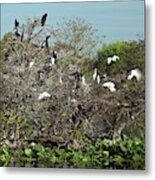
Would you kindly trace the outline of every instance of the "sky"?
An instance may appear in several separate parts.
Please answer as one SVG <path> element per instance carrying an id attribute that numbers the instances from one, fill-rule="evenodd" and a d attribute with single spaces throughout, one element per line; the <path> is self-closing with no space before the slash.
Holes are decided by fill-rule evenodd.
<path id="1" fill-rule="evenodd" d="M 133 1 L 129 1 L 123 2 L 118 1 L 114 2 L 89 2 L 57 3 L 29 3 L 23 4 L 25 3 L 9 4 L 1 4 L 1 37 L 3 37 L 6 32 L 13 30 L 15 17 L 21 23 L 25 23 L 27 18 L 37 17 L 41 18 L 44 13 L 48 13 L 48 19 L 47 23 L 51 26 L 56 27 L 56 22 L 62 22 L 63 18 L 67 19 L 73 19 L 79 17 L 86 20 L 87 22 L 92 24 L 94 28 L 98 30 L 97 35 L 102 38 L 105 37 L 104 42 L 111 42 L 121 40 L 134 40 L 138 38 L 137 34 L 144 38 L 144 1 L 137 0 Z"/>

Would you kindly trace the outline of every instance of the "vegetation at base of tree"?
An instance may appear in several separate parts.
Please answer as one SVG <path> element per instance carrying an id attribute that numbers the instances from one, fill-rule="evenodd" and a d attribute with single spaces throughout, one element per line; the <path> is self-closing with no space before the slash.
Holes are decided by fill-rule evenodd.
<path id="1" fill-rule="evenodd" d="M 6 145 L 0 146 L 0 166 L 19 167 L 39 167 L 44 168 L 42 167 L 61 168 L 78 168 L 113 169 L 118 169 L 145 170 L 145 157 L 144 138 L 134 138 L 127 138 L 123 140 L 111 140 L 103 139 L 105 140 L 100 139 L 93 141 L 86 140 L 85 145 L 82 149 L 75 150 L 69 146 L 65 148 L 51 147 L 46 147 L 41 144 L 32 143 L 24 147 L 20 148 L 10 148 Z"/>

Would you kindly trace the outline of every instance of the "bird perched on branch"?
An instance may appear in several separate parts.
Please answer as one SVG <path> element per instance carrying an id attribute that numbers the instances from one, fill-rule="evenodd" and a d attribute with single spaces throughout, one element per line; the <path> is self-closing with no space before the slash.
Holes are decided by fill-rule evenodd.
<path id="1" fill-rule="evenodd" d="M 97 68 L 94 69 L 93 80 L 95 81 L 97 77 Z"/>
<path id="2" fill-rule="evenodd" d="M 46 13 L 42 16 L 41 21 L 41 26 L 43 27 L 45 25 L 47 17 L 47 13 Z"/>
<path id="3" fill-rule="evenodd" d="M 44 41 L 42 42 L 41 47 L 42 48 L 47 47 L 45 48 L 49 48 L 49 38 L 52 36 L 48 35 L 47 35 Z"/>
<path id="4" fill-rule="evenodd" d="M 38 100 L 42 100 L 43 99 L 48 98 L 52 95 L 48 94 L 50 93 L 44 92 L 40 94 L 38 98 Z"/>
<path id="5" fill-rule="evenodd" d="M 52 53 L 51 61 L 51 65 L 54 65 L 56 63 L 57 59 L 57 51 L 54 50 Z"/>
<path id="6" fill-rule="evenodd" d="M 83 74 L 81 78 L 82 82 L 82 85 L 86 86 L 87 85 L 86 82 L 84 75 Z"/>
<path id="7" fill-rule="evenodd" d="M 127 79 L 129 80 L 133 80 L 131 79 L 136 78 L 137 81 L 140 81 L 142 77 L 142 75 L 141 71 L 137 68 L 132 70 L 131 69 L 130 76 L 129 74 Z"/>
<path id="8" fill-rule="evenodd" d="M 15 36 L 18 38 L 21 36 L 19 32 L 18 31 L 17 29 L 15 32 Z"/>
<path id="9" fill-rule="evenodd" d="M 99 75 L 97 75 L 97 82 L 99 85 L 101 80 Z"/>
<path id="10" fill-rule="evenodd" d="M 115 92 L 116 91 L 115 84 L 113 82 L 109 81 L 104 83 L 103 82 L 103 87 L 106 88 L 108 88 L 111 92 Z"/>
<path id="11" fill-rule="evenodd" d="M 107 64 L 112 64 L 110 63 L 115 62 L 120 59 L 120 57 L 116 55 L 115 55 L 111 57 L 108 57 L 107 60 Z"/>
<path id="12" fill-rule="evenodd" d="M 49 46 L 49 42 L 48 41 L 51 36 L 49 34 L 47 37 L 46 35 L 45 44 L 46 48 L 50 47 Z"/>
<path id="13" fill-rule="evenodd" d="M 17 19 L 15 19 L 14 24 L 16 30 L 19 26 L 19 21 L 18 23 Z"/>

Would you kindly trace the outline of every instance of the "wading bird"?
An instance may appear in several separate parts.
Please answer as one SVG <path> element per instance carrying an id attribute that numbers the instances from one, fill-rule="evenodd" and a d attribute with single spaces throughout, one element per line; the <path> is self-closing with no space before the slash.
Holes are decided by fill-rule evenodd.
<path id="1" fill-rule="evenodd" d="M 54 50 L 52 53 L 51 61 L 51 65 L 54 65 L 56 63 L 57 59 L 57 51 Z"/>
<path id="2" fill-rule="evenodd" d="M 60 76 L 59 81 L 59 82 L 62 86 L 63 83 L 62 76 Z"/>
<path id="3" fill-rule="evenodd" d="M 120 57 L 116 55 L 111 56 L 113 57 L 108 57 L 107 60 L 107 64 L 112 64 L 110 63 L 115 62 L 120 59 Z"/>
<path id="4" fill-rule="evenodd" d="M 81 79 L 82 81 L 82 83 L 85 87 L 86 83 L 84 75 L 82 75 Z"/>
<path id="5" fill-rule="evenodd" d="M 127 78 L 129 80 L 133 80 L 131 79 L 136 78 L 137 81 L 140 81 L 142 77 L 142 75 L 141 71 L 137 68 L 132 70 L 131 69 L 130 74 Z"/>
<path id="6" fill-rule="evenodd" d="M 29 68 L 32 68 L 33 64 L 34 66 L 34 61 L 31 61 L 29 64 Z"/>
<path id="7" fill-rule="evenodd" d="M 47 98 L 51 96 L 49 93 L 45 92 L 44 92 L 40 94 L 38 98 L 38 100 L 41 100 Z"/>
<path id="8" fill-rule="evenodd" d="M 116 91 L 115 84 L 113 82 L 109 81 L 104 83 L 103 82 L 103 87 L 106 88 L 108 88 L 111 92 L 115 92 Z"/>
<path id="9" fill-rule="evenodd" d="M 100 77 L 101 76 L 97 75 L 97 83 L 100 84 Z"/>
<path id="10" fill-rule="evenodd" d="M 97 77 L 97 68 L 94 69 L 93 80 L 95 81 Z"/>

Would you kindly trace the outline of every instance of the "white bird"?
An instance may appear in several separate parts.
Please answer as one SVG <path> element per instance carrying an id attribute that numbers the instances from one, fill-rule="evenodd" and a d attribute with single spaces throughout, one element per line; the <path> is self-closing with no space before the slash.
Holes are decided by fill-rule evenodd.
<path id="1" fill-rule="evenodd" d="M 103 82 L 103 87 L 108 88 L 111 92 L 115 92 L 116 91 L 115 84 L 113 82 L 109 81 L 104 83 Z"/>
<path id="2" fill-rule="evenodd" d="M 129 80 L 133 80 L 131 79 L 136 78 L 137 81 L 140 81 L 142 77 L 142 75 L 141 71 L 137 68 L 132 70 L 131 69 L 130 74 L 127 78 Z"/>
<path id="3" fill-rule="evenodd" d="M 115 62 L 120 59 L 120 57 L 116 55 L 113 55 L 113 57 L 108 57 L 107 60 L 107 64 L 112 64 L 110 63 Z"/>
<path id="4" fill-rule="evenodd" d="M 51 96 L 49 93 L 45 92 L 44 92 L 40 94 L 38 98 L 38 100 L 43 100 L 41 99 L 47 98 Z"/>
<path id="5" fill-rule="evenodd" d="M 113 56 L 113 61 L 116 62 L 118 60 L 120 60 L 120 57 L 116 55 Z"/>
<path id="6" fill-rule="evenodd" d="M 57 58 L 57 51 L 53 50 L 52 55 L 50 57 L 51 62 L 50 66 L 51 66 L 55 64 L 56 64 Z"/>
<path id="7" fill-rule="evenodd" d="M 85 77 L 83 75 L 81 79 L 82 79 L 82 83 L 85 87 L 86 84 Z"/>
<path id="8" fill-rule="evenodd" d="M 29 64 L 29 68 L 32 68 L 33 64 L 34 66 L 34 61 L 31 61 Z"/>
<path id="9" fill-rule="evenodd" d="M 97 83 L 100 84 L 100 77 L 101 76 L 97 75 Z"/>
<path id="10" fill-rule="evenodd" d="M 54 65 L 56 60 L 54 57 L 51 57 L 51 65 Z"/>
<path id="11" fill-rule="evenodd" d="M 113 59 L 112 57 L 108 57 L 107 60 L 107 64 L 112 64 L 110 63 L 114 60 Z"/>
<path id="12" fill-rule="evenodd" d="M 97 68 L 94 69 L 93 79 L 95 82 L 97 75 Z"/>
<path id="13" fill-rule="evenodd" d="M 63 84 L 62 77 L 63 76 L 60 76 L 59 81 L 60 84 Z"/>

